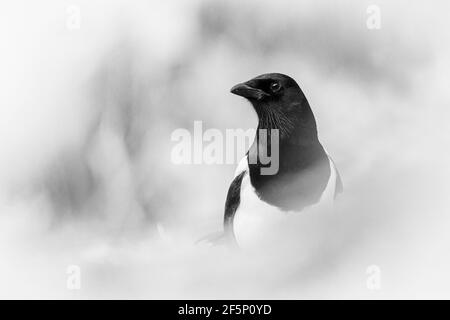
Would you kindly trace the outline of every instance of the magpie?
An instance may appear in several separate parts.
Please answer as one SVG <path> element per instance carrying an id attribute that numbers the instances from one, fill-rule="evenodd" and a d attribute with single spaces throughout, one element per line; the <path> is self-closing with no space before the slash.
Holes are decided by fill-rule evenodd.
<path id="1" fill-rule="evenodd" d="M 295 80 L 286 75 L 278 73 L 271 73 L 261 75 L 232 87 L 231 93 L 245 98 L 250 102 L 258 117 L 258 124 L 255 139 L 246 154 L 237 167 L 234 178 L 229 187 L 225 203 L 223 239 L 227 239 L 242 248 L 262 245 L 275 242 L 284 237 L 290 241 L 294 240 L 300 217 L 305 214 L 318 214 L 323 208 L 330 209 L 336 195 L 344 191 L 341 178 L 333 161 L 319 141 L 315 118 L 307 99 Z M 278 155 L 276 172 L 264 172 L 271 164 L 263 159 L 263 155 Z M 267 132 L 263 135 L 258 133 Z"/>

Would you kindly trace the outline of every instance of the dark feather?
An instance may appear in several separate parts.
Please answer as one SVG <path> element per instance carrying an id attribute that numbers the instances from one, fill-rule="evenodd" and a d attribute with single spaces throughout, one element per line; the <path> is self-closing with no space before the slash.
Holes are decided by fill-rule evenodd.
<path id="1" fill-rule="evenodd" d="M 247 171 L 244 171 L 235 177 L 229 188 L 225 204 L 224 223 L 224 228 L 225 234 L 234 239 L 233 226 L 233 219 L 237 209 L 238 209 L 240 202 L 240 195 L 242 179 L 243 179 Z"/>

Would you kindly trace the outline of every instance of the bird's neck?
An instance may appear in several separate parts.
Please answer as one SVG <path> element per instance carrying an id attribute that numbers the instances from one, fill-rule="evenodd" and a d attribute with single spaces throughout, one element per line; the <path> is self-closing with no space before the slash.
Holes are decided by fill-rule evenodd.
<path id="1" fill-rule="evenodd" d="M 253 143 L 248 152 L 250 162 L 253 161 L 251 168 L 252 171 L 259 172 L 262 167 L 269 167 L 272 165 L 266 165 L 268 157 L 272 161 L 275 157 L 279 157 L 274 161 L 278 161 L 280 172 L 289 172 L 303 169 L 307 167 L 323 161 L 326 154 L 318 138 L 316 122 L 314 116 L 308 103 L 305 98 L 303 105 L 298 109 L 288 114 L 290 123 L 286 123 L 287 120 L 273 120 L 273 115 L 268 114 L 269 120 L 259 116 L 258 129 Z M 278 128 L 278 132 L 273 130 Z M 260 161 L 260 159 L 265 159 L 265 161 Z M 286 124 L 288 129 L 286 131 Z"/>
<path id="2" fill-rule="evenodd" d="M 299 109 L 283 115 L 279 115 L 269 112 L 265 112 L 258 114 L 258 120 L 257 135 L 256 139 L 261 136 L 260 131 L 267 131 L 267 143 L 260 146 L 264 148 L 270 148 L 272 139 L 270 139 L 274 131 L 272 130 L 278 130 L 279 138 L 279 145 L 289 145 L 301 147 L 308 147 L 319 143 L 315 118 L 307 100 L 305 99 Z"/>

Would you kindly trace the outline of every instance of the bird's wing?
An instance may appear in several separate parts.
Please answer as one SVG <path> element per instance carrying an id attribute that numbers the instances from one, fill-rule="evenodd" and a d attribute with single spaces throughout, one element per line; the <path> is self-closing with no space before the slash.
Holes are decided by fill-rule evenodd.
<path id="1" fill-rule="evenodd" d="M 224 231 L 213 233 L 206 236 L 198 240 L 196 243 L 201 243 L 211 245 L 216 245 L 229 244 L 231 239 L 235 243 L 235 239 L 233 229 L 233 221 L 235 213 L 239 206 L 240 202 L 241 183 L 248 170 L 248 164 L 247 157 L 246 155 L 239 163 L 235 171 L 234 178 L 232 182 L 229 187 L 225 204 L 224 217 Z"/>
<path id="2" fill-rule="evenodd" d="M 233 235 L 233 220 L 235 213 L 239 206 L 240 202 L 240 197 L 241 187 L 242 181 L 245 175 L 248 171 L 248 157 L 247 155 L 242 158 L 237 167 L 234 174 L 234 179 L 231 184 L 228 191 L 225 205 L 224 222 L 224 229 L 226 234 Z"/>
<path id="3" fill-rule="evenodd" d="M 241 187 L 242 180 L 247 173 L 248 172 L 244 170 L 235 177 L 230 186 L 228 191 L 226 200 L 225 204 L 224 221 L 224 230 L 226 234 L 234 239 L 233 225 L 233 221 L 235 213 L 238 208 L 240 203 L 240 199 Z"/>
<path id="4" fill-rule="evenodd" d="M 334 170 L 335 176 L 336 177 L 334 191 L 334 199 L 341 193 L 343 193 L 343 185 L 341 177 L 333 160 L 327 150 L 323 147 L 323 148 L 329 159 L 331 165 L 331 169 Z"/>
<path id="5" fill-rule="evenodd" d="M 201 243 L 209 245 L 236 244 L 236 241 L 233 229 L 233 220 L 236 212 L 239 207 L 240 203 L 240 199 L 241 187 L 242 180 L 247 173 L 248 172 L 244 170 L 234 178 L 228 190 L 227 196 L 225 204 L 224 217 L 224 231 L 210 234 L 200 239 L 195 243 Z"/>
<path id="6" fill-rule="evenodd" d="M 341 177 L 332 158 L 328 155 L 330 161 L 332 165 L 332 170 L 336 171 L 335 172 L 335 177 L 336 175 L 334 194 L 334 199 L 341 193 L 343 192 L 343 185 Z"/>

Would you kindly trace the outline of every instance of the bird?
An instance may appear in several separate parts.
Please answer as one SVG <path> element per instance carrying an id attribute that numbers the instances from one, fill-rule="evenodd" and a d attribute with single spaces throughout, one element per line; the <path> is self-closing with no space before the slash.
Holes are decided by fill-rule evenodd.
<path id="1" fill-rule="evenodd" d="M 343 192 L 343 183 L 335 164 L 319 140 L 316 120 L 309 103 L 297 82 L 289 76 L 279 73 L 266 73 L 231 87 L 231 93 L 245 98 L 252 106 L 258 118 L 258 122 L 255 139 L 238 165 L 226 196 L 223 223 L 223 232 L 219 238 L 240 248 L 262 248 L 279 243 L 284 246 L 296 241 L 300 224 L 305 218 L 315 214 L 320 214 L 320 210 L 330 210 L 337 195 Z M 272 164 L 263 159 L 263 155 L 278 155 L 277 171 L 265 173 Z M 265 131 L 265 135 L 258 134 Z"/>

